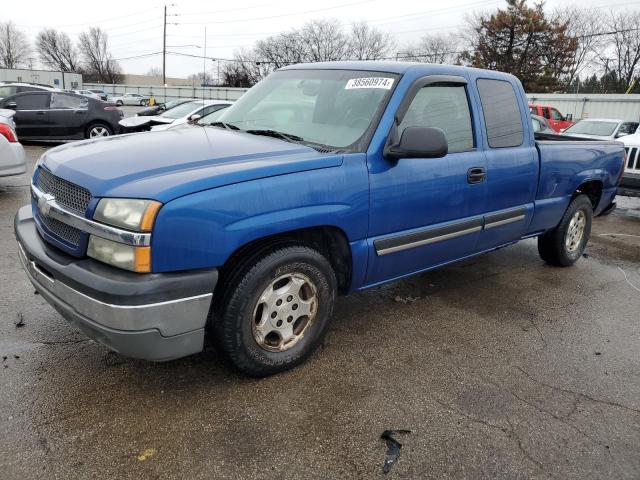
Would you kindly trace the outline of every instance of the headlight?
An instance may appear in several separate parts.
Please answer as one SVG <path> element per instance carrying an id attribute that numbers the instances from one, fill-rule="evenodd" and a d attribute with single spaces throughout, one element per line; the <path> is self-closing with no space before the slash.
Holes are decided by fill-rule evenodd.
<path id="1" fill-rule="evenodd" d="M 130 199 L 103 198 L 99 203 L 93 217 L 96 221 L 133 231 L 146 232 L 151 232 L 156 215 L 162 204 L 152 200 Z"/>
<path id="2" fill-rule="evenodd" d="M 141 273 L 150 272 L 151 264 L 151 251 L 150 247 L 137 247 L 123 244 L 91 235 L 89 241 L 87 255 L 95 259 L 119 268 Z"/>

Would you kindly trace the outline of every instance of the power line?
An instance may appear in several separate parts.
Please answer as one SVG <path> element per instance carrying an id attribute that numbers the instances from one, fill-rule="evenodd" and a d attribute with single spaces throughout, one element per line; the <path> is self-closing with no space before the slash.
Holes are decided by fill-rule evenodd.
<path id="1" fill-rule="evenodd" d="M 365 3 L 369 3 L 374 0 L 361 0 L 363 1 L 354 2 L 340 5 L 312 10 L 307 10 L 299 12 L 275 15 L 240 19 L 202 22 L 180 22 L 184 25 L 199 25 L 218 24 L 241 23 L 259 20 L 265 20 L 306 14 L 311 13 L 315 13 L 343 8 L 351 6 L 360 5 Z"/>

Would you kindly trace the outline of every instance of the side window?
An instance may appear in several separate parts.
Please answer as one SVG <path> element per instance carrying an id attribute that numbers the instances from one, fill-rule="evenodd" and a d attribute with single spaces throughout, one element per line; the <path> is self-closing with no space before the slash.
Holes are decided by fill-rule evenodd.
<path id="1" fill-rule="evenodd" d="M 626 122 L 621 125 L 618 133 L 625 134 L 631 134 L 635 133 L 635 132 L 638 127 L 638 123 L 634 122 Z"/>
<path id="2" fill-rule="evenodd" d="M 63 94 L 55 93 L 52 94 L 51 109 L 76 109 L 87 108 L 88 104 L 88 100 L 86 98 Z"/>
<path id="3" fill-rule="evenodd" d="M 399 127 L 400 136 L 405 128 L 410 126 L 437 127 L 444 131 L 447 139 L 450 153 L 467 151 L 474 148 L 474 141 L 470 110 L 465 86 L 459 85 L 436 84 L 423 87 L 416 95 L 412 101 Z"/>
<path id="4" fill-rule="evenodd" d="M 203 116 L 208 115 L 219 110 L 223 109 L 227 107 L 227 105 L 212 105 L 204 108 L 202 113 L 200 114 Z"/>
<path id="5" fill-rule="evenodd" d="M 507 81 L 486 79 L 477 79 L 477 85 L 482 105 L 487 133 L 488 143 L 491 148 L 500 148 L 520 146 L 524 139 L 524 131 L 516 94 L 511 84 Z"/>
<path id="6" fill-rule="evenodd" d="M 16 97 L 17 110 L 39 110 L 48 109 L 49 99 L 49 93 L 34 93 L 32 94 L 26 94 Z"/>
<path id="7" fill-rule="evenodd" d="M 551 119 L 550 112 L 549 113 L 549 108 L 546 107 L 542 109 L 543 113 L 543 117 L 547 119 Z"/>
<path id="8" fill-rule="evenodd" d="M 551 113 L 553 120 L 561 121 L 564 120 L 562 116 L 559 111 L 555 109 L 551 109 Z"/>

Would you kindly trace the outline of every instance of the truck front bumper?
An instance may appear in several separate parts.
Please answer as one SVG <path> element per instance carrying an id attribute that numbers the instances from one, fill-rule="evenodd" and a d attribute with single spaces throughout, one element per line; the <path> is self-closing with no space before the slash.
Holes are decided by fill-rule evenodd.
<path id="1" fill-rule="evenodd" d="M 623 196 L 640 197 L 640 174 L 625 173 L 623 177 L 620 185 L 618 188 L 617 195 Z"/>
<path id="2" fill-rule="evenodd" d="M 176 273 L 138 274 L 117 269 L 88 258 L 78 259 L 70 256 L 44 242 L 37 231 L 30 206 L 25 206 L 18 211 L 14 220 L 14 229 L 18 243 L 19 257 L 29 279 L 36 289 L 63 317 L 90 337 L 117 352 L 130 357 L 156 361 L 166 361 L 199 352 L 203 349 L 205 328 L 218 275 L 217 269 L 210 269 Z"/>

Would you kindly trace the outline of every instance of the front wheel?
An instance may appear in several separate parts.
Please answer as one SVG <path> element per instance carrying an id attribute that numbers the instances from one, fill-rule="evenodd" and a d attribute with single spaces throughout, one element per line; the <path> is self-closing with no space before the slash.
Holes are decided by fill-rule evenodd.
<path id="1" fill-rule="evenodd" d="M 590 234 L 593 215 L 593 208 L 590 199 L 585 195 L 581 194 L 573 199 L 556 228 L 538 237 L 538 250 L 541 257 L 548 264 L 565 267 L 572 265 L 578 260 L 585 250 Z"/>
<path id="2" fill-rule="evenodd" d="M 116 103 L 116 105 L 120 107 L 123 106 L 123 101 L 119 100 Z"/>
<path id="3" fill-rule="evenodd" d="M 141 100 L 140 102 L 140 106 L 147 106 L 149 103 L 149 101 L 147 100 Z"/>
<path id="4" fill-rule="evenodd" d="M 221 347 L 238 369 L 251 376 L 266 376 L 289 369 L 303 362 L 315 351 L 324 336 L 332 312 L 337 290 L 334 271 L 325 257 L 315 250 L 302 246 L 291 246 L 277 249 L 245 264 L 236 271 L 231 273 L 213 321 L 213 330 Z"/>

